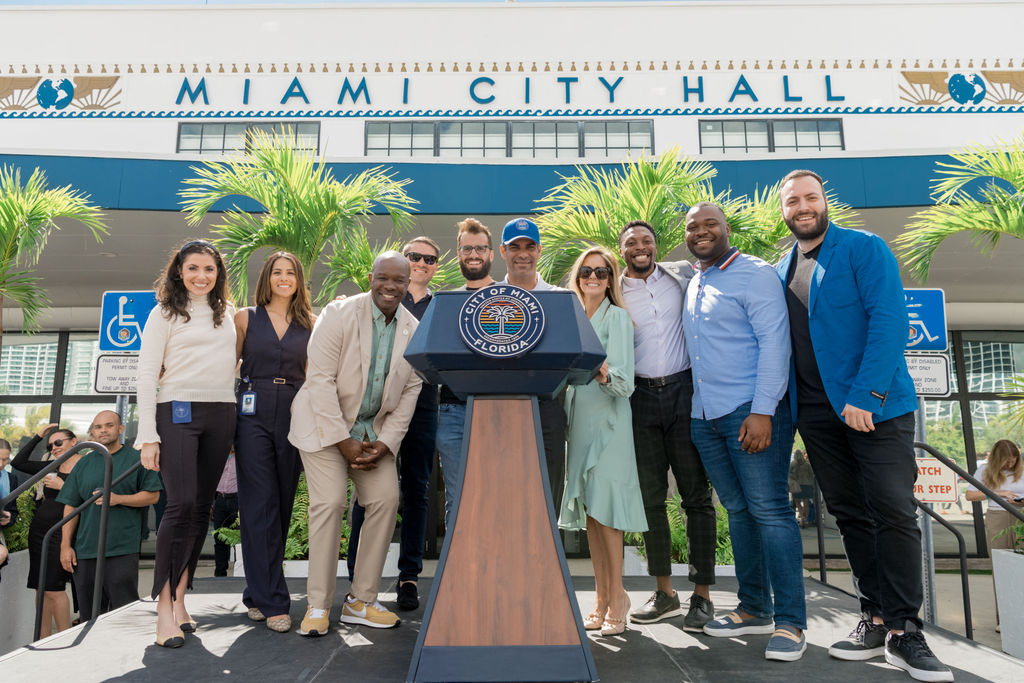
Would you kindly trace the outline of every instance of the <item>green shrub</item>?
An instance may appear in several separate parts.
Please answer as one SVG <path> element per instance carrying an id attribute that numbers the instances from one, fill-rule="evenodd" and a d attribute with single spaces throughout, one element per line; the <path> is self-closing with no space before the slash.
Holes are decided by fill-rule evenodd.
<path id="1" fill-rule="evenodd" d="M 17 501 L 18 517 L 14 524 L 4 530 L 4 536 L 9 552 L 13 553 L 28 548 L 29 527 L 34 516 L 36 507 L 35 496 L 35 488 L 33 487 L 21 494 Z"/>
<path id="2" fill-rule="evenodd" d="M 677 493 L 666 501 L 671 540 L 671 562 L 677 564 L 688 564 L 688 540 L 686 534 L 686 516 L 681 505 L 681 496 Z M 731 545 L 728 523 L 728 514 L 722 505 L 716 505 L 716 523 L 717 539 L 715 565 L 729 565 L 734 564 L 734 557 Z M 625 543 L 636 546 L 641 556 L 646 557 L 643 534 L 633 532 L 625 534 Z"/>

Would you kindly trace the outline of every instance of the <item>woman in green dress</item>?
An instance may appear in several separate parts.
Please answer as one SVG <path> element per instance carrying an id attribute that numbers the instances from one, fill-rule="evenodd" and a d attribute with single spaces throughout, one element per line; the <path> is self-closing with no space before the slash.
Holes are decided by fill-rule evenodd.
<path id="1" fill-rule="evenodd" d="M 568 419 L 568 447 L 566 484 L 558 525 L 565 529 L 586 529 L 594 568 L 597 604 L 583 622 L 587 630 L 601 630 L 602 635 L 612 635 L 624 632 L 630 602 L 622 583 L 623 531 L 647 531 L 635 460 L 629 397 L 634 389 L 634 366 L 633 323 L 623 305 L 617 258 L 604 247 L 591 247 L 580 256 L 570 272 L 569 286 L 579 297 L 607 355 L 596 377 L 587 385 L 568 387 L 565 403 Z"/>

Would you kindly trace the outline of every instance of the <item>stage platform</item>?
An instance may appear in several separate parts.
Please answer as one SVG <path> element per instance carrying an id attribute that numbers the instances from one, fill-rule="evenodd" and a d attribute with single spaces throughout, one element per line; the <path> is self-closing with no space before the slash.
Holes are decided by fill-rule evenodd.
<path id="1" fill-rule="evenodd" d="M 243 578 L 198 579 L 188 604 L 200 627 L 178 651 L 154 646 L 155 604 L 144 600 L 104 616 L 92 624 L 76 627 L 0 658 L 0 678 L 4 681 L 165 681 L 179 683 L 213 681 L 350 681 L 359 683 L 404 681 L 424 609 L 402 614 L 403 624 L 395 630 L 382 630 L 338 625 L 339 605 L 347 591 L 348 581 L 339 580 L 331 634 L 318 638 L 302 638 L 295 633 L 279 634 L 247 620 L 240 600 Z M 768 636 L 719 639 L 683 632 L 681 617 L 648 626 L 630 625 L 623 635 L 606 638 L 590 633 L 590 644 L 601 680 L 607 683 L 659 682 L 764 682 L 827 681 L 831 683 L 872 681 L 877 683 L 912 681 L 907 674 L 885 664 L 881 658 L 868 662 L 840 662 L 827 656 L 828 644 L 846 635 L 855 623 L 858 602 L 848 594 L 806 578 L 808 609 L 808 649 L 802 660 L 794 663 L 768 662 L 762 656 Z M 953 669 L 956 682 L 1024 681 L 1024 662 L 941 629 L 929 628 L 927 639 L 938 656 Z M 735 578 L 720 577 L 712 596 L 719 616 L 735 606 Z M 646 600 L 652 589 L 653 579 L 632 576 L 624 580 L 634 606 Z M 585 613 L 593 604 L 593 577 L 574 577 L 577 598 Z M 293 595 L 292 617 L 297 623 L 305 610 L 303 579 L 288 579 Z M 381 600 L 393 607 L 395 584 L 391 581 Z M 420 581 L 424 599 L 431 580 Z M 688 590 L 685 581 L 677 581 L 677 590 Z"/>

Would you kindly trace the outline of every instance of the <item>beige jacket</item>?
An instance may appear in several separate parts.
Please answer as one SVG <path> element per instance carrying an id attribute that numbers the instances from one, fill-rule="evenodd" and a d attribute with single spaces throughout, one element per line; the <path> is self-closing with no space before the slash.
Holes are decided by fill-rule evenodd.
<path id="1" fill-rule="evenodd" d="M 306 452 L 315 452 L 334 445 L 348 438 L 357 416 L 367 384 L 371 361 L 373 304 L 369 292 L 324 306 L 313 328 L 308 347 L 308 368 L 305 382 L 293 400 L 291 426 L 288 438 L 293 445 Z M 397 453 L 414 411 L 422 382 L 403 355 L 418 324 L 417 320 L 400 304 L 395 318 L 397 326 L 389 370 L 383 392 L 381 408 L 373 422 L 373 428 L 380 441 Z"/>

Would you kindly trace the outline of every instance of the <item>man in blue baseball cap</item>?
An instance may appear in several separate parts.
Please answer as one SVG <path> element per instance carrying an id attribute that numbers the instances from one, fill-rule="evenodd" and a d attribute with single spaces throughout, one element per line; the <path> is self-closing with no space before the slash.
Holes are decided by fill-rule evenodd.
<path id="1" fill-rule="evenodd" d="M 538 226 L 528 218 L 515 218 L 503 227 L 500 250 L 507 267 L 507 275 L 503 283 L 511 284 L 531 291 L 568 291 L 544 281 L 537 272 L 537 264 L 541 251 L 540 236 Z M 550 484 L 555 511 L 560 510 L 564 484 L 565 462 L 565 436 L 567 421 L 561 394 L 553 399 L 539 399 L 538 404 Z"/>
<path id="2" fill-rule="evenodd" d="M 546 291 L 558 288 L 544 281 L 537 272 L 537 264 L 541 251 L 540 236 L 538 226 L 532 221 L 526 218 L 517 218 L 508 222 L 503 228 L 500 249 L 501 255 L 506 262 L 507 270 L 506 282 L 528 290 Z"/>

